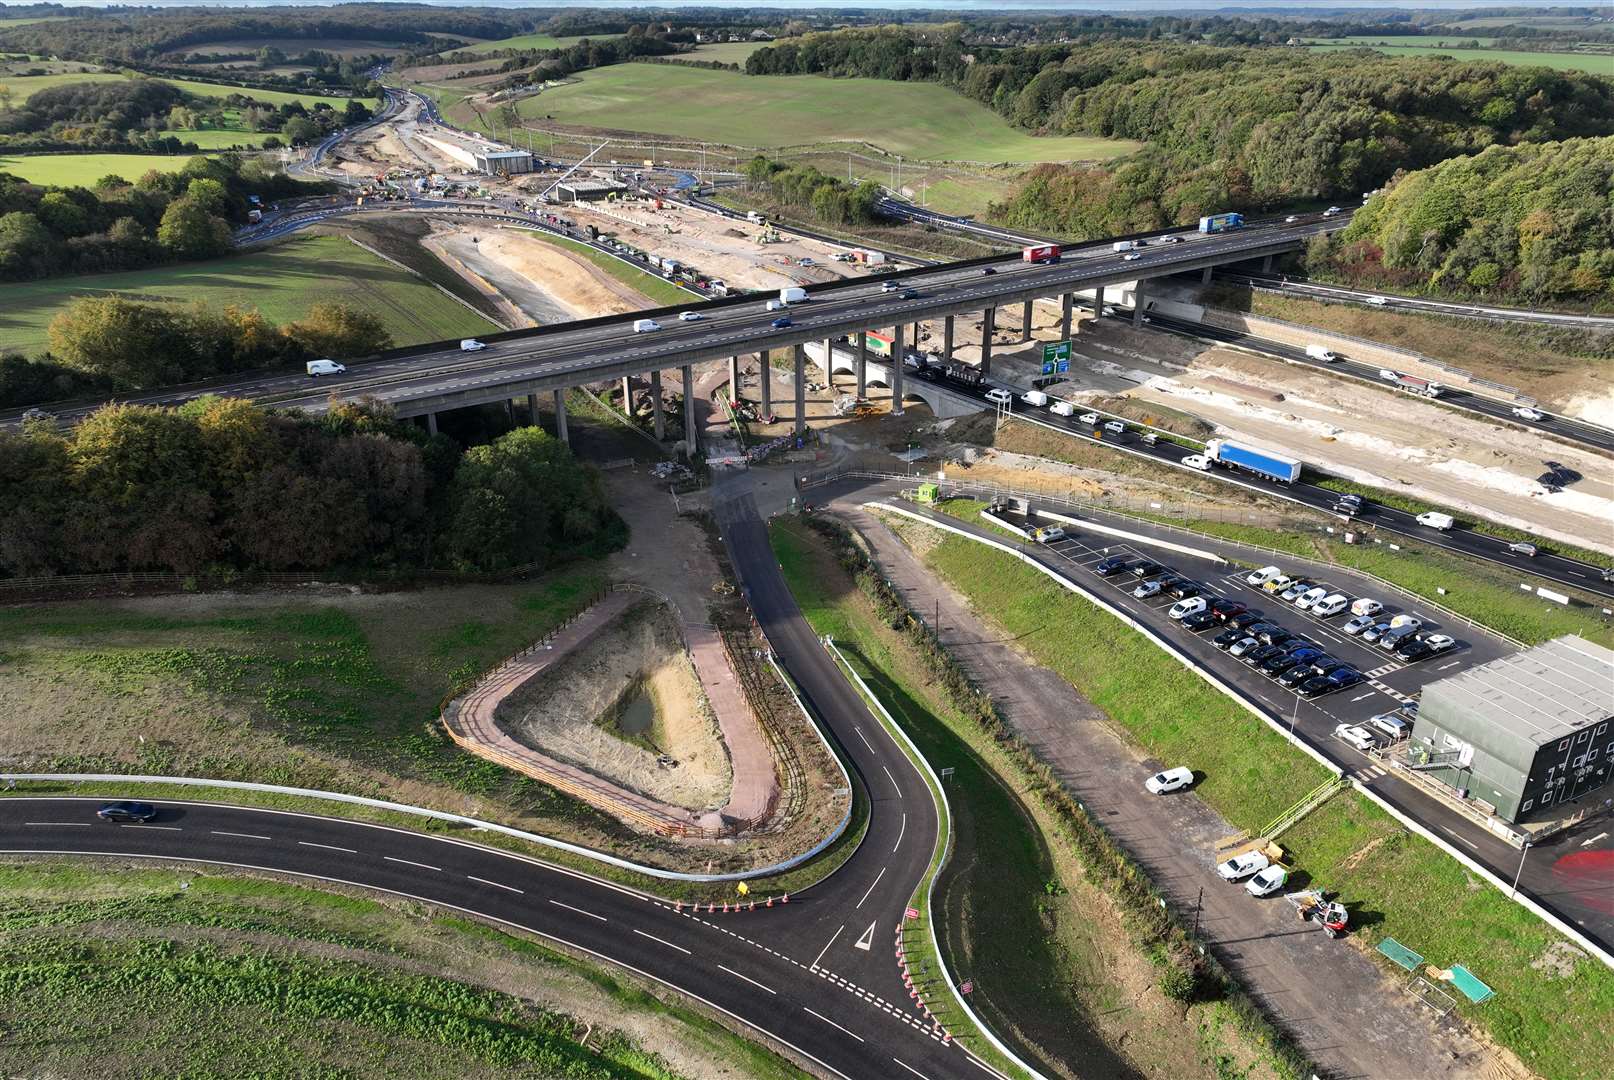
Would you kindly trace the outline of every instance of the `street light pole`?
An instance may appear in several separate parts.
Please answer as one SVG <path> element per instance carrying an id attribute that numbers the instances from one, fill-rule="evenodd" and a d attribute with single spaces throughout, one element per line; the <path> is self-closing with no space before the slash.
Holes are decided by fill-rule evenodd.
<path id="1" fill-rule="evenodd" d="M 1523 845 L 1519 864 L 1510 893 L 1510 899 L 1516 898 L 1518 884 L 1521 878 L 1527 855 L 1531 845 L 1530 841 L 1526 840 Z"/>
<path id="2" fill-rule="evenodd" d="M 1293 738 L 1298 718 L 1298 712 L 1301 699 L 1297 693 L 1295 697 L 1295 703 L 1291 721 L 1290 732 L 1291 738 Z"/>

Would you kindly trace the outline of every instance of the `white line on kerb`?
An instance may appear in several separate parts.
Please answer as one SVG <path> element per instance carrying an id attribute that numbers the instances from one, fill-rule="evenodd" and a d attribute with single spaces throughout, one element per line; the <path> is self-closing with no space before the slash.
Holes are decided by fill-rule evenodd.
<path id="1" fill-rule="evenodd" d="M 905 834 L 906 818 L 906 813 L 903 811 L 899 828 L 899 834 L 895 843 L 892 849 L 893 854 L 897 851 Z"/>
<path id="2" fill-rule="evenodd" d="M 804 1007 L 804 1011 L 808 1013 L 862 1043 L 867 1040 L 839 1024 L 817 1012 L 809 1007 Z"/>
<path id="3" fill-rule="evenodd" d="M 247 838 L 263 840 L 267 841 L 273 839 L 270 836 L 258 834 L 251 834 L 219 830 L 210 830 L 214 835 L 227 836 L 239 838 Z"/>
<path id="4" fill-rule="evenodd" d="M 469 879 L 487 885 L 495 887 L 518 894 L 524 895 L 524 890 L 472 875 L 465 875 Z"/>
<path id="5" fill-rule="evenodd" d="M 298 841 L 298 845 L 341 852 L 346 853 L 357 854 L 357 850 L 348 848 L 314 842 Z"/>
<path id="6" fill-rule="evenodd" d="M 692 955 L 691 950 L 667 941 L 654 935 L 642 931 L 634 928 L 634 933 L 640 936 L 650 939 L 688 955 Z"/>
<path id="7" fill-rule="evenodd" d="M 398 858 L 387 856 L 383 856 L 384 860 L 434 871 L 442 872 L 442 868 L 405 859 Z"/>
<path id="8" fill-rule="evenodd" d="M 736 977 L 748 982 L 772 995 L 776 995 L 776 991 L 769 987 L 751 978 L 721 964 L 716 965 L 722 970 Z"/>
<path id="9" fill-rule="evenodd" d="M 602 922 L 608 922 L 607 918 L 592 912 L 552 899 L 547 902 L 553 905 L 561 907 Z"/>
<path id="10" fill-rule="evenodd" d="M 837 938 L 844 928 L 843 923 L 835 932 L 830 939 L 817 955 L 810 966 L 810 970 L 817 969 L 820 961 L 825 953 Z"/>
<path id="11" fill-rule="evenodd" d="M 862 903 L 866 901 L 883 876 L 886 867 L 882 867 L 874 881 L 854 908 L 860 908 Z"/>
<path id="12" fill-rule="evenodd" d="M 930 1079 L 898 1058 L 893 1057 L 892 1060 L 913 1075 L 921 1077 L 921 1080 L 928 1080 Z"/>

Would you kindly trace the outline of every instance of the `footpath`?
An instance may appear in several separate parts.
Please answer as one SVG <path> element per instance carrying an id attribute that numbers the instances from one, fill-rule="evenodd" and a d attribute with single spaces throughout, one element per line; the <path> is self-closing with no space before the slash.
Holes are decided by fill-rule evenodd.
<path id="1" fill-rule="evenodd" d="M 914 611 L 941 622 L 941 640 L 999 707 L 1006 721 L 1137 860 L 1178 911 L 1192 910 L 1203 894 L 1199 930 L 1219 959 L 1328 1076 L 1428 1080 L 1492 1079 L 1507 1075 L 1486 1049 L 1452 1021 L 1439 1021 L 1348 943 L 1330 940 L 1312 925 L 1297 922 L 1290 906 L 1281 900 L 1257 900 L 1215 875 L 1217 842 L 1237 831 L 1192 793 L 1163 799 L 1146 793 L 1142 781 L 1165 764 L 1148 758 L 1111 728 L 1107 717 L 1057 674 L 1032 662 L 932 571 L 854 494 L 834 499 L 829 506 L 863 535 L 884 573 Z"/>

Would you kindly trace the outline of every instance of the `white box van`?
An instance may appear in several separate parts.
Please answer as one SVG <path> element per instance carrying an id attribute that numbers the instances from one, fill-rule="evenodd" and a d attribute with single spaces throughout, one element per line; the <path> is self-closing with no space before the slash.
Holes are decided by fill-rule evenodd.
<path id="1" fill-rule="evenodd" d="M 460 343 L 460 350 L 463 352 L 470 352 L 479 351 L 488 348 L 486 344 L 474 339 L 463 339 Z"/>
<path id="2" fill-rule="evenodd" d="M 1046 406 L 1048 403 L 1048 397 L 1044 392 L 1037 390 L 1030 390 L 1021 395 L 1022 401 L 1029 405 L 1036 406 Z"/>
<path id="3" fill-rule="evenodd" d="M 1431 511 L 1417 514 L 1416 523 L 1442 531 L 1450 530 L 1454 524 L 1453 516 L 1440 512 Z"/>
<path id="4" fill-rule="evenodd" d="M 1057 415 L 1067 417 L 1072 416 L 1074 411 L 1073 406 L 1069 402 L 1061 400 L 1054 400 L 1048 406 L 1051 412 Z"/>
<path id="5" fill-rule="evenodd" d="M 780 289 L 778 298 L 781 302 L 786 303 L 803 302 L 807 300 L 807 294 L 804 288 L 798 287 L 787 287 Z"/>
<path id="6" fill-rule="evenodd" d="M 1127 252 L 1135 249 L 1139 246 L 1136 241 L 1128 240 L 1112 242 L 1112 251 L 1117 252 Z"/>
<path id="7" fill-rule="evenodd" d="M 325 375 L 345 373 L 346 367 L 330 359 L 319 359 L 321 360 L 307 361 L 306 370 L 307 375 L 314 377 Z"/>
<path id="8" fill-rule="evenodd" d="M 1190 615 L 1196 614 L 1205 610 L 1208 604 L 1204 597 L 1192 597 L 1178 601 L 1168 610 L 1168 617 L 1173 620 L 1180 620 Z"/>
<path id="9" fill-rule="evenodd" d="M 1390 629 L 1395 630 L 1407 628 L 1414 632 L 1422 626 L 1421 620 L 1408 614 L 1401 614 L 1393 617 L 1390 621 Z"/>
<path id="10" fill-rule="evenodd" d="M 655 320 L 649 319 L 639 319 L 634 321 L 633 330 L 634 334 L 657 331 L 662 328 Z"/>
<path id="11" fill-rule="evenodd" d="M 766 301 L 765 310 L 771 312 L 785 309 L 788 305 L 784 301 L 773 299 Z"/>
<path id="12" fill-rule="evenodd" d="M 1305 354 L 1308 358 L 1323 362 L 1333 362 L 1341 359 L 1340 355 L 1319 344 L 1308 344 L 1305 348 Z"/>

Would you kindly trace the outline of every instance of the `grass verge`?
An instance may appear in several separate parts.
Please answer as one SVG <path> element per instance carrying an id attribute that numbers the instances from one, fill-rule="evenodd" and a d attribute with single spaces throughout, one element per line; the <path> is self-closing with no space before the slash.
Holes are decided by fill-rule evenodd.
<path id="1" fill-rule="evenodd" d="M 1463 1003 L 1456 1011 L 1549 1080 L 1595 1080 L 1614 1049 L 1614 1030 L 1601 1020 L 1614 1013 L 1614 974 L 1435 846 L 1407 831 L 1363 795 L 1349 791 L 1284 835 L 1284 845 L 1313 880 L 1342 892 L 1352 909 L 1353 941 L 1398 980 L 1405 976 L 1370 950 L 1383 936 L 1392 936 L 1428 957 L 1437 967 L 1464 962 L 1498 994 L 1479 1007 Z M 1093 606 L 1007 554 L 949 533 L 924 555 L 927 564 L 1024 646 L 1036 662 L 1061 674 L 1159 758 L 1211 764 L 1197 793 L 1234 825 L 1257 832 L 1270 819 L 1275 803 L 1251 792 L 1290 791 L 1297 776 L 1302 788 L 1323 778 L 1319 768 L 1228 698 L 1199 699 L 1176 682 L 1183 676 L 1199 681 L 1172 658 L 1095 611 Z"/>
<path id="2" fill-rule="evenodd" d="M 736 1072 L 769 1079 L 801 1076 L 792 1066 L 649 984 L 574 959 L 531 940 L 424 906 L 226 872 L 49 861 L 0 863 L 0 967 L 0 1009 L 7 1017 L 8 1036 L 0 1045 L 0 1069 L 8 1075 L 59 1073 L 95 1077 L 178 1076 L 340 1077 L 381 1074 L 406 1080 L 468 1077 L 613 1077 L 658 1080 Z M 129 1008 L 132 987 L 143 987 L 139 1008 Z"/>

